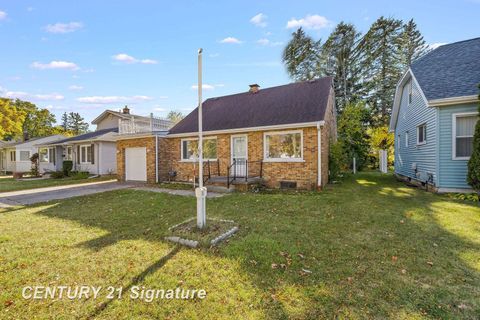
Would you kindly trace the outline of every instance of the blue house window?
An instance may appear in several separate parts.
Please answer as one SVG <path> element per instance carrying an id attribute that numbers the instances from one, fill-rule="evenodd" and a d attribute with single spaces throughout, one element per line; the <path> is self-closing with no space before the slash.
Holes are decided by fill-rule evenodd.
<path id="1" fill-rule="evenodd" d="M 475 127 L 478 117 L 476 113 L 466 113 L 464 114 L 454 114 L 453 117 L 453 131 L 452 129 L 453 137 L 452 142 L 453 140 L 452 152 L 454 160 L 468 160 L 473 152 L 473 138 Z"/>
<path id="2" fill-rule="evenodd" d="M 418 126 L 417 127 L 417 145 L 425 144 L 427 140 L 426 139 L 427 131 L 426 133 L 426 128 L 427 128 L 426 124 L 422 124 Z"/>

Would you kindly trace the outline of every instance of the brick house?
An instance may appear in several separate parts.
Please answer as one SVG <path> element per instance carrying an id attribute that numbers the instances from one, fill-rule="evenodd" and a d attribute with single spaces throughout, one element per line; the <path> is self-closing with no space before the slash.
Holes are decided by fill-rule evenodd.
<path id="1" fill-rule="evenodd" d="M 288 188 L 311 189 L 322 188 L 328 181 L 328 159 L 330 142 L 336 139 L 336 112 L 332 77 L 262 89 L 257 85 L 251 85 L 249 90 L 243 93 L 208 99 L 203 103 L 204 159 L 204 180 L 206 184 L 243 185 L 261 182 L 271 188 Z M 117 172 L 120 180 L 138 180 L 153 183 L 167 180 L 171 181 L 192 182 L 198 178 L 198 162 L 196 158 L 197 149 L 198 112 L 196 108 L 166 134 L 153 132 L 140 134 L 119 135 L 117 139 Z"/>

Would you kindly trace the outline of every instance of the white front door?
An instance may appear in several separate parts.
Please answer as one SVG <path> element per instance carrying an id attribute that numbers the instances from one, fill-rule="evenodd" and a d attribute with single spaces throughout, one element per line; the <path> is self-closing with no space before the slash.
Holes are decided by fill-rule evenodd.
<path id="1" fill-rule="evenodd" d="M 247 135 L 243 135 L 239 136 L 232 136 L 231 141 L 231 162 L 236 164 L 232 166 L 230 174 L 239 177 L 245 177 L 247 173 L 248 146 Z"/>
<path id="2" fill-rule="evenodd" d="M 142 181 L 147 182 L 147 175 L 146 152 L 146 147 L 137 147 L 133 148 L 125 148 L 125 181 Z"/>

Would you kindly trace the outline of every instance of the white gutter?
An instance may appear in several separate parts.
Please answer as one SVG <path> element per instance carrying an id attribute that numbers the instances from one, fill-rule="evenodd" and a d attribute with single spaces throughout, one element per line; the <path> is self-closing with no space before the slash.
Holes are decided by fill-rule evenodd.
<path id="1" fill-rule="evenodd" d="M 297 128 L 312 127 L 318 126 L 316 124 L 324 125 L 324 120 L 320 121 L 312 122 L 296 123 L 277 125 L 250 127 L 230 129 L 215 130 L 207 131 L 203 131 L 204 136 L 205 135 L 222 134 L 251 132 L 252 131 L 261 131 L 276 130 Z M 194 136 L 198 135 L 198 132 L 189 132 L 187 133 L 169 134 L 165 136 L 166 138 L 185 137 Z"/>
<path id="2" fill-rule="evenodd" d="M 317 167 L 318 174 L 317 181 L 317 185 L 320 189 L 322 186 L 322 170 L 321 151 L 321 129 L 322 125 L 321 122 L 318 122 L 317 125 L 317 144 L 318 148 L 317 157 Z"/>
<path id="3" fill-rule="evenodd" d="M 478 102 L 478 96 L 474 95 L 470 95 L 472 96 L 462 96 L 449 98 L 437 99 L 429 100 L 427 104 L 431 107 L 437 107 L 450 105 L 454 104 L 473 103 Z"/>

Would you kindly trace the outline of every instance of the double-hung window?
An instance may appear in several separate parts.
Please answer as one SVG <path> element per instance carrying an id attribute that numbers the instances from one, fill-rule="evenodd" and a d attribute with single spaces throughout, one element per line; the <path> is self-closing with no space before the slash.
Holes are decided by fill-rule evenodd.
<path id="1" fill-rule="evenodd" d="M 73 146 L 67 146 L 65 150 L 65 160 L 73 160 L 72 147 Z"/>
<path id="2" fill-rule="evenodd" d="M 417 145 L 419 145 L 426 144 L 427 140 L 427 126 L 425 123 L 418 126 L 417 127 Z"/>
<path id="3" fill-rule="evenodd" d="M 92 161 L 92 150 L 91 145 L 82 145 L 80 148 L 80 161 L 82 164 L 91 163 Z"/>
<path id="4" fill-rule="evenodd" d="M 463 114 L 453 114 L 453 143 L 452 154 L 454 160 L 468 160 L 473 152 L 473 137 L 478 117 L 477 113 L 467 113 Z"/>
<path id="5" fill-rule="evenodd" d="M 17 161 L 16 160 L 16 151 L 10 151 L 10 160 L 13 162 Z"/>
<path id="6" fill-rule="evenodd" d="M 283 161 L 287 162 L 290 161 L 303 161 L 303 135 L 302 131 L 287 131 L 283 132 L 272 132 L 264 134 L 264 161 Z"/>
<path id="7" fill-rule="evenodd" d="M 198 158 L 198 139 L 181 139 L 181 161 L 196 161 Z M 216 137 L 208 137 L 203 139 L 203 159 L 213 161 L 217 160 L 217 141 Z"/>

